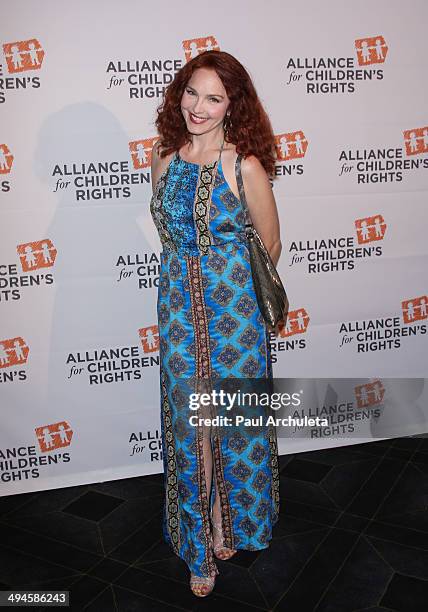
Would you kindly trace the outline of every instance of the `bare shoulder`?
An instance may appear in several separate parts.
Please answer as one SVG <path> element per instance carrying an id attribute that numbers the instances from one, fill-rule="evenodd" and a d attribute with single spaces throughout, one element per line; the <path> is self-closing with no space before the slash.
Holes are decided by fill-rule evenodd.
<path id="1" fill-rule="evenodd" d="M 233 194 L 239 199 L 239 193 L 237 184 L 236 180 L 235 169 L 235 164 L 237 156 L 236 146 L 232 143 L 227 142 L 224 146 L 221 156 L 221 161 L 223 173 L 227 183 Z"/>
<path id="2" fill-rule="evenodd" d="M 279 236 L 279 223 L 278 212 L 272 187 L 267 173 L 264 167 L 258 158 L 253 155 L 250 155 L 242 160 L 242 176 L 246 198 L 251 218 L 255 227 L 259 232 L 265 244 L 270 244 L 275 237 Z"/>
<path id="3" fill-rule="evenodd" d="M 235 162 L 237 156 L 236 147 L 237 146 L 233 144 L 228 142 L 225 144 L 221 154 L 221 158 L 224 165 L 225 162 L 228 166 Z"/>
<path id="4" fill-rule="evenodd" d="M 151 160 L 151 168 L 154 172 L 162 161 L 160 154 L 162 150 L 162 146 L 160 140 L 157 140 L 154 145 L 152 149 Z"/>
<path id="5" fill-rule="evenodd" d="M 250 181 L 267 178 L 267 175 L 265 170 L 259 159 L 255 155 L 250 155 L 242 159 L 241 166 L 242 175 L 244 180 L 248 179 Z"/>
<path id="6" fill-rule="evenodd" d="M 271 191 L 270 181 L 265 169 L 259 159 L 255 155 L 250 155 L 242 160 L 241 165 L 242 178 L 246 189 L 257 192 L 258 193 Z"/>
<path id="7" fill-rule="evenodd" d="M 162 150 L 161 141 L 157 140 L 152 149 L 151 160 L 151 171 L 152 187 L 154 188 L 158 181 L 160 177 L 167 167 L 174 153 L 172 153 L 162 158 L 160 154 Z"/>

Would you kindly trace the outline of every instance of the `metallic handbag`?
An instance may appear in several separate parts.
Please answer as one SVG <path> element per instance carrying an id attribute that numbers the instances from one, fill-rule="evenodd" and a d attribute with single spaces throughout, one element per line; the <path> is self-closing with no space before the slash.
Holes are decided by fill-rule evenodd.
<path id="1" fill-rule="evenodd" d="M 248 245 L 252 275 L 256 296 L 260 311 L 265 321 L 270 327 L 275 328 L 278 323 L 283 320 L 285 325 L 288 312 L 289 304 L 286 292 L 273 262 L 260 236 L 251 221 L 248 207 L 245 195 L 241 171 L 241 165 L 242 155 L 238 155 L 235 166 L 235 173 L 240 196 L 241 203 L 243 207 L 245 216 L 245 229 Z"/>

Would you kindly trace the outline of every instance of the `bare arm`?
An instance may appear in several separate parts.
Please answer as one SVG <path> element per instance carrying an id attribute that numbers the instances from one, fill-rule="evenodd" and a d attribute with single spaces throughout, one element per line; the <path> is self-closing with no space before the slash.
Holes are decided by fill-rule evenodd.
<path id="1" fill-rule="evenodd" d="M 151 162 L 151 177 L 152 191 L 154 191 L 154 188 L 158 180 L 162 173 L 163 169 L 164 159 L 160 158 L 159 153 L 159 141 L 156 141 L 152 149 Z"/>
<path id="2" fill-rule="evenodd" d="M 265 170 L 259 160 L 254 156 L 250 156 L 242 160 L 241 167 L 245 193 L 250 215 L 254 226 L 258 232 L 269 253 L 274 264 L 276 266 L 279 260 L 282 248 L 280 237 L 280 227 L 277 207 L 269 179 Z"/>

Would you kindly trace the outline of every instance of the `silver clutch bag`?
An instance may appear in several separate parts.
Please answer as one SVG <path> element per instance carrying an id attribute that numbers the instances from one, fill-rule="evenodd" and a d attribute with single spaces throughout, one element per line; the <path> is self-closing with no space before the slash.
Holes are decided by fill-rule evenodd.
<path id="1" fill-rule="evenodd" d="M 260 311 L 265 321 L 270 327 L 275 328 L 278 323 L 283 320 L 285 325 L 288 312 L 289 304 L 286 292 L 273 262 L 260 236 L 251 221 L 245 195 L 241 171 L 241 165 L 242 155 L 238 155 L 235 166 L 236 178 L 240 196 L 241 203 L 243 207 L 245 216 L 245 229 L 248 245 L 252 276 L 257 300 Z"/>

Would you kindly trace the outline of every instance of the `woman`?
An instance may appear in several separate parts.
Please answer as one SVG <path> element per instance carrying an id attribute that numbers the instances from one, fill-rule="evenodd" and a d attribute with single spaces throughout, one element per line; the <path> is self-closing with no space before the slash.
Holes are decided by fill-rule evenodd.
<path id="1" fill-rule="evenodd" d="M 164 537 L 175 553 L 185 560 L 191 572 L 190 586 L 195 595 L 206 596 L 212 591 L 218 570 L 214 558 L 228 560 L 238 549 L 255 550 L 267 548 L 279 509 L 279 490 L 276 432 L 269 430 L 247 441 L 236 431 L 226 439 L 214 433 L 204 424 L 190 427 L 180 406 L 185 406 L 179 380 L 204 383 L 206 390 L 215 378 L 272 378 L 272 370 L 267 330 L 256 301 L 244 229 L 245 221 L 235 173 L 235 163 L 241 161 L 242 180 L 251 217 L 276 265 L 281 249 L 278 214 L 269 178 L 274 168 L 274 139 L 270 123 L 245 68 L 229 53 L 208 50 L 194 58 L 181 68 L 167 89 L 156 122 L 160 138 L 153 150 L 151 213 L 162 243 L 160 280 L 157 306 L 160 343 L 161 420 L 166 494 L 163 525 Z"/>

